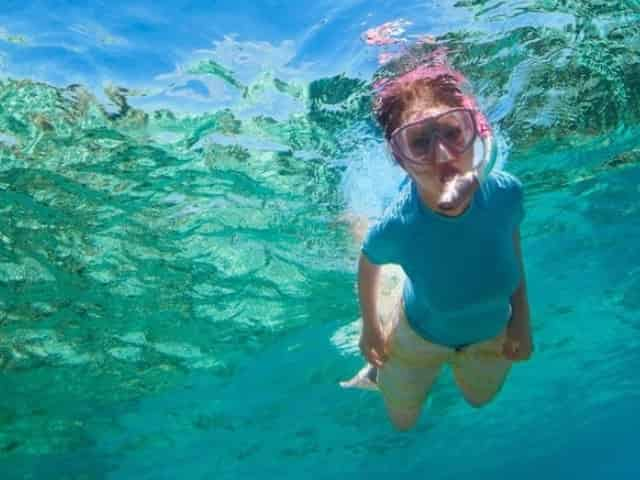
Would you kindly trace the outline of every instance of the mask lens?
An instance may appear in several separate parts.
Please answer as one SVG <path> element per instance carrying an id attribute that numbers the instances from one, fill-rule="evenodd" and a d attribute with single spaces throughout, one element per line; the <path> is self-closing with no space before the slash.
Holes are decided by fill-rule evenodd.
<path id="1" fill-rule="evenodd" d="M 429 123 L 415 125 L 415 128 L 410 128 L 406 130 L 403 140 L 406 145 L 407 154 L 412 158 L 420 159 L 430 155 L 432 150 L 434 139 L 435 141 L 435 131 Z"/>
<path id="2" fill-rule="evenodd" d="M 439 138 L 445 145 L 456 153 L 462 153 L 468 149 L 472 144 L 476 134 L 472 114 L 467 110 L 456 110 L 458 111 L 449 112 L 442 115 L 437 119 L 437 134 Z"/>
<path id="3" fill-rule="evenodd" d="M 428 163 L 434 161 L 435 142 L 439 141 L 455 154 L 460 154 L 470 148 L 476 136 L 476 131 L 471 111 L 461 109 L 448 112 L 435 117 L 431 117 L 408 125 L 398 130 L 391 138 L 392 146 L 403 158 L 414 163 Z"/>

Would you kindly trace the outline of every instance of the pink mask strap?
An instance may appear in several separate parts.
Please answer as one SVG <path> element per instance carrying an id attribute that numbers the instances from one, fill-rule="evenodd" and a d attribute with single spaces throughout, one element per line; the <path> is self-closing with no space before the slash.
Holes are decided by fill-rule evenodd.
<path id="1" fill-rule="evenodd" d="M 477 132 L 480 137 L 485 138 L 491 135 L 491 128 L 488 120 L 484 114 L 479 110 L 477 105 L 475 101 L 470 97 L 465 95 L 463 101 L 463 107 L 471 109 L 474 111 L 474 117 L 476 124 Z"/>

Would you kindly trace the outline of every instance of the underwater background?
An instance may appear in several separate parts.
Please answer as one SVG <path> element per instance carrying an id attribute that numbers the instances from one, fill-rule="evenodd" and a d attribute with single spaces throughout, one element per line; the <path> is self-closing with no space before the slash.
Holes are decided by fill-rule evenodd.
<path id="1" fill-rule="evenodd" d="M 257 478 L 451 479 L 507 476 L 520 479 L 639 478 L 640 372 L 640 4 L 637 0 L 279 1 L 130 0 L 126 1 L 4 0 L 0 6 L 0 477 L 4 479 L 234 479 Z M 341 390 L 337 384 L 360 368 L 355 271 L 358 247 L 348 220 L 361 215 L 374 219 L 394 195 L 403 174 L 390 163 L 370 113 L 370 83 L 382 59 L 417 41 L 448 46 L 453 65 L 466 73 L 499 136 L 504 168 L 522 179 L 527 197 L 522 235 L 536 349 L 531 361 L 517 365 L 497 400 L 479 411 L 466 406 L 445 371 L 415 431 L 397 434 L 389 425 L 380 396 L 370 392 Z M 382 46 L 367 45 L 362 33 L 390 21 L 393 42 Z"/>

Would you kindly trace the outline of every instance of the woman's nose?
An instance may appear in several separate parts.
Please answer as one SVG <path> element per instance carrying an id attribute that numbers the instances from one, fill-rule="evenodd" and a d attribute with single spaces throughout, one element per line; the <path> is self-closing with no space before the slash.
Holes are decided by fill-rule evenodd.
<path id="1" fill-rule="evenodd" d="M 442 143 L 439 139 L 436 140 L 435 153 L 436 163 L 445 163 L 451 161 L 454 157 L 448 149 Z"/>

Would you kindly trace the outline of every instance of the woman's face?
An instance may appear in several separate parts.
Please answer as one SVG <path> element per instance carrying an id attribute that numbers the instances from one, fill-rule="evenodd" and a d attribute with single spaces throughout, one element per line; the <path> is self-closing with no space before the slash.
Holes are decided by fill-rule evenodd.
<path id="1" fill-rule="evenodd" d="M 446 183 L 455 175 L 467 173 L 473 169 L 474 151 L 472 147 L 461 153 L 457 153 L 435 137 L 432 147 L 432 161 L 416 163 L 397 158 L 400 164 L 420 187 L 429 198 L 438 198 L 442 193 Z M 453 109 L 452 107 L 442 105 L 425 108 L 417 108 L 408 110 L 402 118 L 401 126 L 440 115 Z M 417 139 L 409 138 L 404 139 L 409 142 Z"/>

